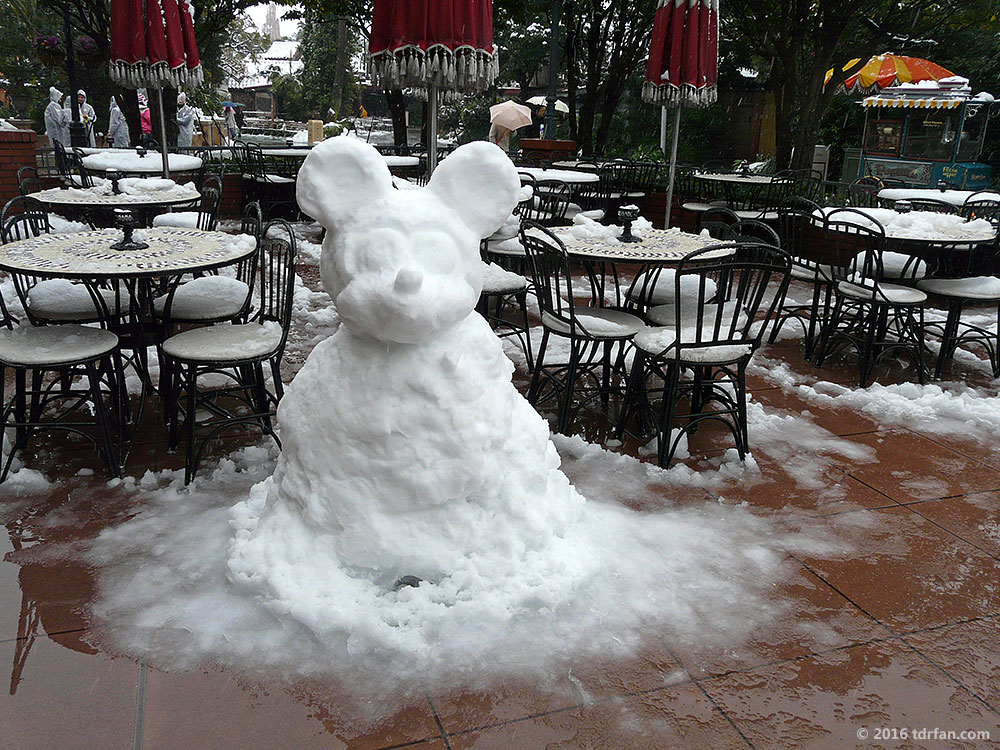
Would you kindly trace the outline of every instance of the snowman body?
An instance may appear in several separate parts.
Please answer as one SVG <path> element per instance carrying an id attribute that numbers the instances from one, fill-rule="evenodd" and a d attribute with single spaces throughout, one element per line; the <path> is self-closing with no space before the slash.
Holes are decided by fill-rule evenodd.
<path id="1" fill-rule="evenodd" d="M 513 367 L 487 323 L 473 310 L 482 288 L 478 241 L 501 225 L 518 199 L 519 183 L 514 166 L 497 147 L 483 142 L 460 147 L 441 165 L 426 188 L 396 192 L 383 160 L 374 149 L 351 138 L 336 138 L 317 146 L 304 163 L 298 182 L 299 205 L 328 228 L 320 272 L 344 325 L 315 348 L 286 391 L 278 411 L 283 449 L 274 476 L 254 488 L 249 500 L 233 508 L 234 537 L 229 562 L 230 579 L 255 589 L 272 608 L 321 630 L 332 608 L 383 596 L 401 576 L 415 576 L 436 589 L 439 604 L 471 597 L 493 569 L 516 580 L 519 562 L 543 553 L 575 524 L 585 503 L 563 475 L 545 423 L 512 384 Z M 532 585 L 519 582 L 510 596 L 531 598 Z"/>

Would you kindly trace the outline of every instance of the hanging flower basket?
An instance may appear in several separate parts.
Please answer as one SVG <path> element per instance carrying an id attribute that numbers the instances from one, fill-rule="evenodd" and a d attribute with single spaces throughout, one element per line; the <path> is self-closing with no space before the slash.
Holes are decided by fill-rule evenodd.
<path id="1" fill-rule="evenodd" d="M 98 68 L 103 66 L 108 62 L 108 57 L 106 48 L 99 45 L 95 39 L 89 36 L 78 36 L 74 41 L 74 54 L 81 64 L 89 68 Z"/>
<path id="2" fill-rule="evenodd" d="M 46 65 L 50 67 L 57 67 L 62 65 L 65 60 L 66 51 L 63 41 L 60 37 L 52 35 L 45 36 L 36 36 L 34 42 L 34 48 L 40 60 Z"/>

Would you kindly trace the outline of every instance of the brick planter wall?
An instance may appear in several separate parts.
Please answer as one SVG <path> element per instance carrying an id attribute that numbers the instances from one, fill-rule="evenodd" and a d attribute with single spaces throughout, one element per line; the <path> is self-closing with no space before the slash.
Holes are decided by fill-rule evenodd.
<path id="1" fill-rule="evenodd" d="M 9 200 L 19 194 L 17 182 L 17 173 L 20 168 L 26 166 L 36 166 L 35 140 L 37 136 L 33 131 L 0 131 L 0 205 L 4 204 Z"/>

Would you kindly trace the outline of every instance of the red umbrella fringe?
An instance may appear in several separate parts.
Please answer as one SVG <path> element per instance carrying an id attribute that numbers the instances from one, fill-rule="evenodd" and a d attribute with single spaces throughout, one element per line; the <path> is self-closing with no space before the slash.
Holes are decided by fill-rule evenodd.
<path id="1" fill-rule="evenodd" d="M 464 93 L 475 93 L 489 88 L 495 81 L 499 73 L 498 57 L 496 53 L 468 46 L 461 46 L 453 50 L 443 45 L 435 45 L 425 51 L 416 46 L 408 46 L 374 53 L 370 56 L 369 69 L 381 86 L 391 88 L 424 88 L 430 85 L 438 85 L 442 90 Z"/>
<path id="2" fill-rule="evenodd" d="M 708 107 L 717 101 L 718 93 L 717 85 L 705 86 L 696 86 L 689 84 L 681 84 L 679 87 L 670 83 L 656 84 L 649 81 L 644 81 L 642 89 L 641 98 L 645 102 L 661 106 L 674 107 L 681 106 L 685 107 L 698 108 Z"/>
<path id="3" fill-rule="evenodd" d="M 109 73 L 111 80 L 127 88 L 159 88 L 163 87 L 178 88 L 184 87 L 194 88 L 204 83 L 204 76 L 201 64 L 193 68 L 183 65 L 170 68 L 166 61 L 161 61 L 151 65 L 145 61 L 130 63 L 123 60 L 109 62 Z"/>

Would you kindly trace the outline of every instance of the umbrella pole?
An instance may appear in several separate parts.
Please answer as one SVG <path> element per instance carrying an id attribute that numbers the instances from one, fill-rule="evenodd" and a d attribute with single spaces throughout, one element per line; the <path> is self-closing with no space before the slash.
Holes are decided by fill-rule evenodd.
<path id="1" fill-rule="evenodd" d="M 431 84 L 428 89 L 428 175 L 432 175 L 437 165 L 438 157 L 437 139 L 438 127 L 438 88 L 436 84 Z"/>
<path id="2" fill-rule="evenodd" d="M 170 178 L 167 143 L 167 137 L 165 123 L 164 106 L 162 92 L 162 87 L 157 89 L 159 110 L 159 115 L 161 134 L 161 142 L 160 146 L 161 152 L 163 178 Z"/>
<path id="3" fill-rule="evenodd" d="M 664 228 L 669 229 L 676 167 L 681 109 L 678 105 L 676 108 L 673 126 L 672 142 L 666 202 Z"/>
<path id="4" fill-rule="evenodd" d="M 660 147 L 661 153 L 665 159 L 667 155 L 667 111 L 666 105 L 661 107 L 660 128 Z"/>

